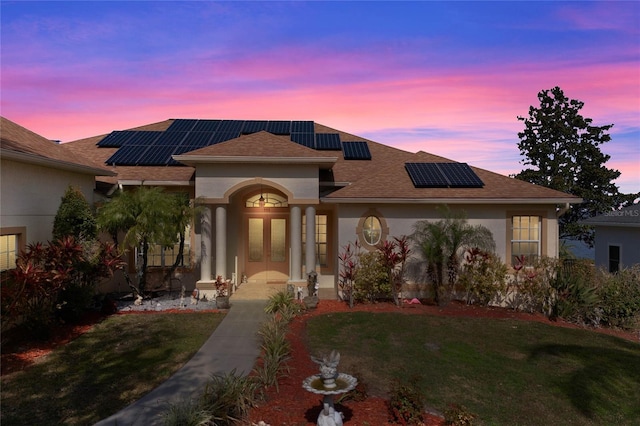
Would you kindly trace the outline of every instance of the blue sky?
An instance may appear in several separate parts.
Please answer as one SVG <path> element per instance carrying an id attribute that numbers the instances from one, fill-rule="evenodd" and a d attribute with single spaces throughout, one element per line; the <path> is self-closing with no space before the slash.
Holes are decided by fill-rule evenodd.
<path id="1" fill-rule="evenodd" d="M 611 141 L 601 149 L 612 157 L 607 165 L 623 172 L 617 183 L 623 192 L 640 192 L 640 2 L 125 2 L 1 2 L 1 114 L 47 138 L 69 141 L 172 118 L 202 118 L 310 120 L 414 152 L 420 149 L 504 174 L 518 173 L 523 167 L 517 147 L 517 133 L 525 127 L 516 116 L 527 116 L 529 105 L 537 105 L 537 92 L 559 85 L 568 97 L 584 101 L 583 115 L 593 119 L 595 125 L 613 124 Z"/>

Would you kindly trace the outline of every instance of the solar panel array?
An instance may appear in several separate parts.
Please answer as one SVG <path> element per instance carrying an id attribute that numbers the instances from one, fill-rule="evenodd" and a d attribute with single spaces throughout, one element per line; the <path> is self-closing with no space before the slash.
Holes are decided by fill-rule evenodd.
<path id="1" fill-rule="evenodd" d="M 485 185 L 468 164 L 464 163 L 405 163 L 405 168 L 416 188 L 480 188 Z"/>
<path id="2" fill-rule="evenodd" d="M 157 166 L 170 165 L 181 165 L 172 158 L 173 156 L 237 138 L 242 135 L 265 131 L 278 135 L 288 135 L 293 142 L 312 149 L 344 151 L 345 159 L 370 160 L 371 156 L 366 142 L 342 142 L 338 133 L 315 133 L 315 125 L 313 121 L 279 121 L 257 120 L 215 120 L 175 119 L 166 131 L 115 131 L 103 138 L 97 145 L 102 148 L 119 148 L 105 163 L 113 165 L 153 165 Z"/>
<path id="3" fill-rule="evenodd" d="M 342 149 L 345 160 L 371 160 L 371 154 L 368 147 L 367 143 L 363 141 L 357 141 L 353 142 L 342 142 Z"/>

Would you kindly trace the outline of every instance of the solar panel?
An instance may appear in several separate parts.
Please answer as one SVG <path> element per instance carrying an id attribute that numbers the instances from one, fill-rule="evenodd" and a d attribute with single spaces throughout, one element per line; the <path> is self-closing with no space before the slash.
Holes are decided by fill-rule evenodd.
<path id="1" fill-rule="evenodd" d="M 340 139 L 339 134 L 335 133 L 320 133 L 316 135 L 316 150 L 341 150 L 341 143 Z"/>
<path id="2" fill-rule="evenodd" d="M 176 147 L 174 146 L 153 146 L 139 158 L 136 164 L 145 166 L 162 165 L 166 165 L 169 161 Z"/>
<path id="3" fill-rule="evenodd" d="M 269 121 L 268 125 L 266 130 L 271 133 L 277 135 L 289 135 L 291 132 L 291 121 Z"/>
<path id="4" fill-rule="evenodd" d="M 449 182 L 449 187 L 468 188 L 480 188 L 485 185 L 482 181 L 470 167 L 467 163 L 438 163 L 439 168 Z"/>
<path id="5" fill-rule="evenodd" d="M 342 142 L 342 148 L 345 160 L 371 160 L 371 155 L 367 143 L 363 141 L 358 141 L 354 142 Z"/>
<path id="6" fill-rule="evenodd" d="M 264 120 L 263 121 L 247 120 L 244 124 L 242 128 L 242 133 L 247 134 L 256 133 L 267 129 L 268 121 Z"/>
<path id="7" fill-rule="evenodd" d="M 215 144 L 233 139 L 234 139 L 240 136 L 239 130 L 238 132 L 217 132 L 213 134 L 211 140 L 209 141 L 209 145 Z"/>
<path id="8" fill-rule="evenodd" d="M 314 122 L 312 121 L 292 121 L 291 126 L 291 132 L 294 133 L 314 133 Z"/>
<path id="9" fill-rule="evenodd" d="M 179 132 L 170 132 L 166 131 L 168 132 L 163 132 L 161 136 L 155 141 L 154 145 L 169 146 L 174 147 L 180 145 L 183 140 L 188 133 L 183 131 Z"/>
<path id="10" fill-rule="evenodd" d="M 159 131 L 135 131 L 131 138 L 127 140 L 123 147 L 128 146 L 148 146 L 152 144 L 164 133 Z"/>
<path id="11" fill-rule="evenodd" d="M 203 131 L 212 132 L 217 130 L 220 125 L 221 121 L 222 120 L 198 120 L 194 127 L 190 130 L 195 131 Z"/>
<path id="12" fill-rule="evenodd" d="M 213 132 L 195 132 L 193 131 L 188 133 L 179 146 L 193 147 L 195 149 L 203 147 L 208 146 L 213 135 Z"/>
<path id="13" fill-rule="evenodd" d="M 135 131 L 114 131 L 107 135 L 96 145 L 103 148 L 107 147 L 112 148 L 117 147 L 121 147 L 128 139 L 132 137 Z"/>
<path id="14" fill-rule="evenodd" d="M 137 164 L 140 158 L 142 158 L 146 151 L 152 149 L 149 145 L 129 145 L 127 146 L 123 146 L 106 161 L 107 164 L 113 164 L 126 166 L 127 165 L 131 165 L 133 166 Z"/>
<path id="15" fill-rule="evenodd" d="M 219 126 L 216 131 L 217 132 L 231 133 L 235 133 L 239 135 L 242 129 L 244 121 L 236 120 L 222 120 Z"/>
<path id="16" fill-rule="evenodd" d="M 294 142 L 309 148 L 315 149 L 315 133 L 291 133 L 291 140 Z"/>
<path id="17" fill-rule="evenodd" d="M 447 180 L 438 167 L 437 163 L 405 163 L 405 167 L 413 183 L 416 188 L 446 188 L 448 184 Z"/>
<path id="18" fill-rule="evenodd" d="M 176 119 L 172 123 L 167 130 L 168 131 L 188 131 L 192 130 L 195 125 L 198 121 L 199 120 L 193 119 Z"/>

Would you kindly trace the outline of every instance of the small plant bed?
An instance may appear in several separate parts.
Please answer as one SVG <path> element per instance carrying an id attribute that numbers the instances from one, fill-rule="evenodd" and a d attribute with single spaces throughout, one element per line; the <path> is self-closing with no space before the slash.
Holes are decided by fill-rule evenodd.
<path id="1" fill-rule="evenodd" d="M 168 312 L 113 315 L 93 325 L 89 323 L 75 327 L 57 327 L 54 331 L 54 339 L 36 346 L 30 346 L 25 342 L 21 353 L 31 353 L 31 365 L 22 370 L 2 376 L 2 406 L 1 425 L 50 424 L 83 425 L 96 423 L 135 401 L 156 387 L 168 378 L 193 356 L 224 318 L 224 314 L 219 312 L 195 312 L 181 311 L 177 314 Z M 12 354 L 3 354 L 2 365 L 5 369 L 5 358 Z M 13 356 L 18 356 L 19 352 L 14 352 Z"/>
<path id="2" fill-rule="evenodd" d="M 359 381 L 357 390 L 336 401 L 336 410 L 343 412 L 346 425 L 390 425 L 403 423 L 394 416 L 391 405 L 395 395 L 400 407 L 412 407 L 411 395 L 418 388 L 424 403 L 421 425 L 445 425 L 446 419 L 456 424 L 610 424 L 633 424 L 640 414 L 636 402 L 640 395 L 640 342 L 636 333 L 607 329 L 588 329 L 560 321 L 553 322 L 542 315 L 517 312 L 508 309 L 479 307 L 453 302 L 444 307 L 418 304 L 397 307 L 390 303 L 357 304 L 351 309 L 343 302 L 321 300 L 317 308 L 294 318 L 290 325 L 291 358 L 288 362 L 288 374 L 279 380 L 277 391 L 274 386 L 267 390 L 265 401 L 251 411 L 250 420 L 256 424 L 263 421 L 271 425 L 315 425 L 321 406 L 319 396 L 302 390 L 302 380 L 318 371 L 310 356 L 336 349 L 341 355 L 340 372 L 355 375 Z M 494 344 L 500 347 L 494 355 Z"/>

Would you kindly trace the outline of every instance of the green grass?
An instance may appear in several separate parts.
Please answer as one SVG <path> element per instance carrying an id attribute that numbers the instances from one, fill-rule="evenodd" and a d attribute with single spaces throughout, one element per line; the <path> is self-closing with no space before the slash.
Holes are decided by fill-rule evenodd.
<path id="1" fill-rule="evenodd" d="M 2 401 L 1 422 L 2 426 L 36 424 L 45 425 L 89 425 L 105 418 L 132 403 L 167 379 L 195 354 L 224 317 L 222 313 L 189 313 L 173 314 L 156 314 L 112 316 L 72 342 L 54 351 L 43 360 L 24 371 L 2 378 Z"/>
<path id="2" fill-rule="evenodd" d="M 484 425 L 640 425 L 640 344 L 583 330 L 560 328 L 545 324 L 512 320 L 436 317 L 413 315 L 354 312 L 329 314 L 309 319 L 307 327 L 307 336 L 312 355 L 336 349 L 341 353 L 340 371 L 354 374 L 368 385 L 371 393 L 385 395 L 395 379 L 407 381 L 415 377 L 431 409 L 444 412 L 451 403 L 461 404 L 477 415 Z"/>

